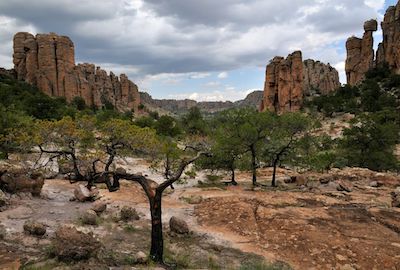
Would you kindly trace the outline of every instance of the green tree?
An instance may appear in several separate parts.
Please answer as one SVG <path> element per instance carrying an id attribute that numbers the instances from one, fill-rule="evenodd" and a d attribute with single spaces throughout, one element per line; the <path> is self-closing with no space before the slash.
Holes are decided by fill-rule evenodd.
<path id="1" fill-rule="evenodd" d="M 182 125 L 184 128 L 187 134 L 192 135 L 206 135 L 207 133 L 207 123 L 203 117 L 202 113 L 198 107 L 192 107 L 187 114 L 183 116 L 182 121 Z"/>

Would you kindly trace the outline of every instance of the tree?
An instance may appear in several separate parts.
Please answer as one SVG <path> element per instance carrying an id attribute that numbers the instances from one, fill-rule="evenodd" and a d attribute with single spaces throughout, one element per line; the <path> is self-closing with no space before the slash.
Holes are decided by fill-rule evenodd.
<path id="1" fill-rule="evenodd" d="M 294 152 L 297 147 L 297 144 L 306 133 L 311 125 L 311 120 L 306 116 L 300 113 L 285 113 L 285 114 L 275 117 L 273 125 L 270 129 L 271 131 L 266 139 L 267 141 L 265 147 L 264 154 L 264 158 L 272 163 L 273 171 L 272 179 L 271 183 L 272 187 L 276 187 L 276 171 L 277 167 L 282 160 L 287 156 Z"/>
<path id="2" fill-rule="evenodd" d="M 207 133 L 207 124 L 203 117 L 199 108 L 197 107 L 192 107 L 187 114 L 183 116 L 182 121 L 182 125 L 184 128 L 187 134 L 192 135 L 206 135 Z"/>
<path id="3" fill-rule="evenodd" d="M 394 155 L 394 147 L 399 141 L 400 124 L 396 121 L 390 120 L 392 116 L 396 119 L 395 115 L 388 115 L 382 112 L 378 112 L 380 113 L 366 114 L 361 115 L 353 120 L 350 128 L 344 130 L 344 135 L 342 140 L 340 141 L 342 154 L 347 160 L 349 166 L 355 166 L 364 167 L 379 171 L 399 168 L 399 162 Z"/>
<path id="4" fill-rule="evenodd" d="M 155 128 L 158 134 L 164 136 L 175 137 L 181 134 L 183 132 L 182 131 L 178 123 L 173 117 L 165 115 L 161 116 L 161 118 L 160 116 L 155 124 Z"/>
<path id="5" fill-rule="evenodd" d="M 119 181 L 123 179 L 136 182 L 142 187 L 149 201 L 152 227 L 150 257 L 154 262 L 163 263 L 163 254 L 162 211 L 162 194 L 165 189 L 173 184 L 180 178 L 186 167 L 194 162 L 202 156 L 208 154 L 193 147 L 188 147 L 179 152 L 180 158 L 176 160 L 175 165 L 167 170 L 167 178 L 163 183 L 159 184 L 140 174 L 131 174 L 120 168 L 113 170 L 111 166 L 114 162 L 116 157 L 136 155 L 155 157 L 160 154 L 161 144 L 154 130 L 147 128 L 140 128 L 127 121 L 119 119 L 112 119 L 96 128 L 96 120 L 92 117 L 87 116 L 74 120 L 70 116 L 57 121 L 37 121 L 33 134 L 17 134 L 16 138 L 27 151 L 31 151 L 36 145 L 42 154 L 48 154 L 51 158 L 64 157 L 70 162 L 75 180 L 87 182 L 90 189 L 96 183 L 102 182 L 106 183 L 109 191 L 114 192 L 120 189 Z"/>

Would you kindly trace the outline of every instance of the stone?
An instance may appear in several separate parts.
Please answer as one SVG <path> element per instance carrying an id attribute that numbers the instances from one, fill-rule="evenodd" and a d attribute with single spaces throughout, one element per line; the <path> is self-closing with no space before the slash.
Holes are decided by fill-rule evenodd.
<path id="1" fill-rule="evenodd" d="M 324 178 L 320 178 L 319 181 L 321 184 L 326 184 L 324 185 L 329 184 L 330 180 L 330 178 L 326 177 L 322 177 Z"/>
<path id="2" fill-rule="evenodd" d="M 100 201 L 98 201 L 94 203 L 93 204 L 91 209 L 97 213 L 98 215 L 104 212 L 107 208 L 107 203 Z"/>
<path id="3" fill-rule="evenodd" d="M 139 220 L 140 218 L 135 208 L 134 208 L 127 206 L 123 206 L 120 212 L 120 216 L 121 220 L 127 221 L 134 220 Z"/>
<path id="4" fill-rule="evenodd" d="M 89 200 L 90 198 L 90 190 L 85 186 L 81 184 L 74 189 L 74 195 L 77 200 L 81 202 L 84 202 Z"/>
<path id="5" fill-rule="evenodd" d="M 68 262 L 73 261 L 85 260 L 95 256 L 101 247 L 100 242 L 95 239 L 92 232 L 87 234 L 79 231 L 74 227 L 64 225 L 58 228 L 55 233 L 55 237 L 53 241 L 54 249 L 55 254 L 59 260 Z"/>
<path id="6" fill-rule="evenodd" d="M 74 190 L 74 195 L 77 200 L 81 202 L 91 201 L 96 200 L 98 195 L 99 195 L 99 191 L 95 188 L 94 188 L 91 190 L 90 190 L 85 186 L 81 184 L 77 186 L 76 186 Z"/>
<path id="7" fill-rule="evenodd" d="M 337 186 L 337 190 L 340 191 L 344 191 L 349 193 L 353 191 L 352 190 L 349 184 L 348 184 L 343 181 L 338 181 L 337 184 L 338 184 Z"/>
<path id="8" fill-rule="evenodd" d="M 179 234 L 188 234 L 189 232 L 189 228 L 187 222 L 182 219 L 181 219 L 174 216 L 170 218 L 169 225 L 171 232 L 173 232 Z"/>
<path id="9" fill-rule="evenodd" d="M 43 176 L 39 173 L 34 172 L 30 172 L 24 169 L 11 169 L 1 175 L 0 180 L 0 185 L 4 191 L 12 194 L 21 193 L 30 193 L 34 196 L 40 196 L 41 191 L 44 184 L 44 180 Z"/>
<path id="10" fill-rule="evenodd" d="M 136 253 L 135 257 L 136 263 L 143 264 L 147 262 L 147 256 L 144 252 L 140 251 Z"/>
<path id="11" fill-rule="evenodd" d="M 0 224 L 0 240 L 4 240 L 6 238 L 7 232 L 6 227 L 2 224 Z"/>
<path id="12" fill-rule="evenodd" d="M 375 188 L 377 188 L 381 186 L 381 185 L 382 184 L 377 181 L 373 181 L 369 183 L 369 186 Z"/>
<path id="13" fill-rule="evenodd" d="M 46 232 L 46 225 L 42 223 L 35 221 L 29 220 L 24 223 L 23 228 L 25 232 L 31 235 L 38 236 L 43 236 Z"/>
<path id="14" fill-rule="evenodd" d="M 75 64 L 75 60 L 74 45 L 70 38 L 65 36 L 60 36 L 54 33 L 33 35 L 25 32 L 20 32 L 15 34 L 13 47 L 14 51 L 13 57 L 14 67 L 18 79 L 34 85 L 49 96 L 65 97 L 68 102 L 72 101 L 74 97 L 81 97 L 88 106 L 104 107 L 108 102 L 121 111 L 138 110 L 140 99 L 138 88 L 134 83 L 130 81 L 126 75 L 122 74 L 118 77 L 111 72 L 109 74 L 104 70 L 92 64 Z"/>
<path id="15" fill-rule="evenodd" d="M 80 218 L 83 224 L 88 225 L 97 225 L 97 217 L 98 217 L 96 212 L 90 209 L 82 213 Z"/>
<path id="16" fill-rule="evenodd" d="M 317 94 L 327 94 L 335 90 L 340 87 L 339 76 L 337 70 L 330 66 L 314 60 L 310 59 L 302 61 L 302 55 L 301 51 L 296 51 L 288 56 L 286 59 L 278 56 L 272 59 L 266 68 L 265 82 L 264 87 L 264 97 L 260 109 L 261 111 L 288 112 L 300 110 L 305 96 L 311 96 Z"/>

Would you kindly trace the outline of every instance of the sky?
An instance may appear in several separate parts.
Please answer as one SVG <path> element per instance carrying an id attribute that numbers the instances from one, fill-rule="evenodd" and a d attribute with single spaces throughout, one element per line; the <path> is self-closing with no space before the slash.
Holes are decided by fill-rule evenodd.
<path id="1" fill-rule="evenodd" d="M 265 74 L 265 67 L 274 56 L 286 56 L 295 50 L 302 50 L 304 59 L 312 58 L 330 64 L 339 70 L 341 83 L 345 83 L 344 63 L 346 55 L 345 50 L 345 40 L 352 35 L 362 36 L 364 21 L 372 18 L 381 21 L 387 7 L 396 4 L 397 0 L 202 0 L 50 0 L 0 0 L 0 67 L 12 68 L 12 39 L 15 32 L 26 31 L 34 34 L 54 32 L 61 35 L 68 35 L 75 44 L 76 63 L 89 62 L 115 73 L 124 73 L 139 86 L 140 91 L 148 92 L 153 98 L 194 99 L 198 101 L 219 101 L 243 99 L 250 91 L 263 89 Z M 382 34 L 380 30 L 375 33 L 376 46 L 381 39 Z"/>

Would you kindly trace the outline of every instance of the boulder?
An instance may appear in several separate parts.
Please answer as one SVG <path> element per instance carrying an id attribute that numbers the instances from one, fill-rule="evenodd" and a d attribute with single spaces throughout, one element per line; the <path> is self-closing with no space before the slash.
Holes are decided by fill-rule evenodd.
<path id="1" fill-rule="evenodd" d="M 98 190 L 94 188 L 95 189 L 90 190 L 85 186 L 81 184 L 74 189 L 74 195 L 77 200 L 81 202 L 91 201 L 95 200 L 99 193 L 99 191 Z"/>
<path id="2" fill-rule="evenodd" d="M 39 196 L 41 192 L 42 187 L 44 184 L 44 179 L 41 173 L 35 172 L 30 172 L 26 170 L 22 169 L 11 169 L 1 175 L 0 180 L 0 185 L 1 189 L 9 193 L 13 194 L 23 192 L 28 192 L 35 196 Z"/>
<path id="3" fill-rule="evenodd" d="M 182 219 L 172 216 L 169 222 L 170 231 L 179 234 L 188 234 L 189 232 L 189 228 L 187 222 Z"/>
<path id="4" fill-rule="evenodd" d="M 186 197 L 182 197 L 183 200 L 190 204 L 200 204 L 203 200 L 202 196 L 198 195 L 193 195 Z"/>
<path id="5" fill-rule="evenodd" d="M 95 211 L 98 215 L 104 212 L 107 208 L 107 203 L 101 201 L 98 201 L 94 202 L 91 208 L 94 212 Z"/>
<path id="6" fill-rule="evenodd" d="M 121 210 L 120 211 L 120 216 L 121 220 L 127 221 L 134 220 L 139 220 L 140 218 L 135 208 L 134 208 L 127 206 L 123 206 Z"/>
<path id="7" fill-rule="evenodd" d="M 98 217 L 96 212 L 92 210 L 88 209 L 90 210 L 87 210 L 81 214 L 80 218 L 83 224 L 88 225 L 97 225 L 97 219 Z"/>
<path id="8" fill-rule="evenodd" d="M 43 236 L 46 232 L 46 225 L 40 222 L 29 220 L 24 223 L 23 228 L 25 232 L 31 235 L 38 236 Z"/>
<path id="9" fill-rule="evenodd" d="M 369 183 L 369 186 L 375 188 L 377 188 L 383 185 L 379 182 L 377 181 L 373 181 Z"/>
<path id="10" fill-rule="evenodd" d="M 59 260 L 64 261 L 76 261 L 89 259 L 91 257 L 95 256 L 101 247 L 100 242 L 94 238 L 93 233 L 89 233 L 87 234 L 79 231 L 74 227 L 66 226 L 62 226 L 57 229 L 55 233 L 55 237 L 53 241 L 54 249 L 55 254 Z"/>

